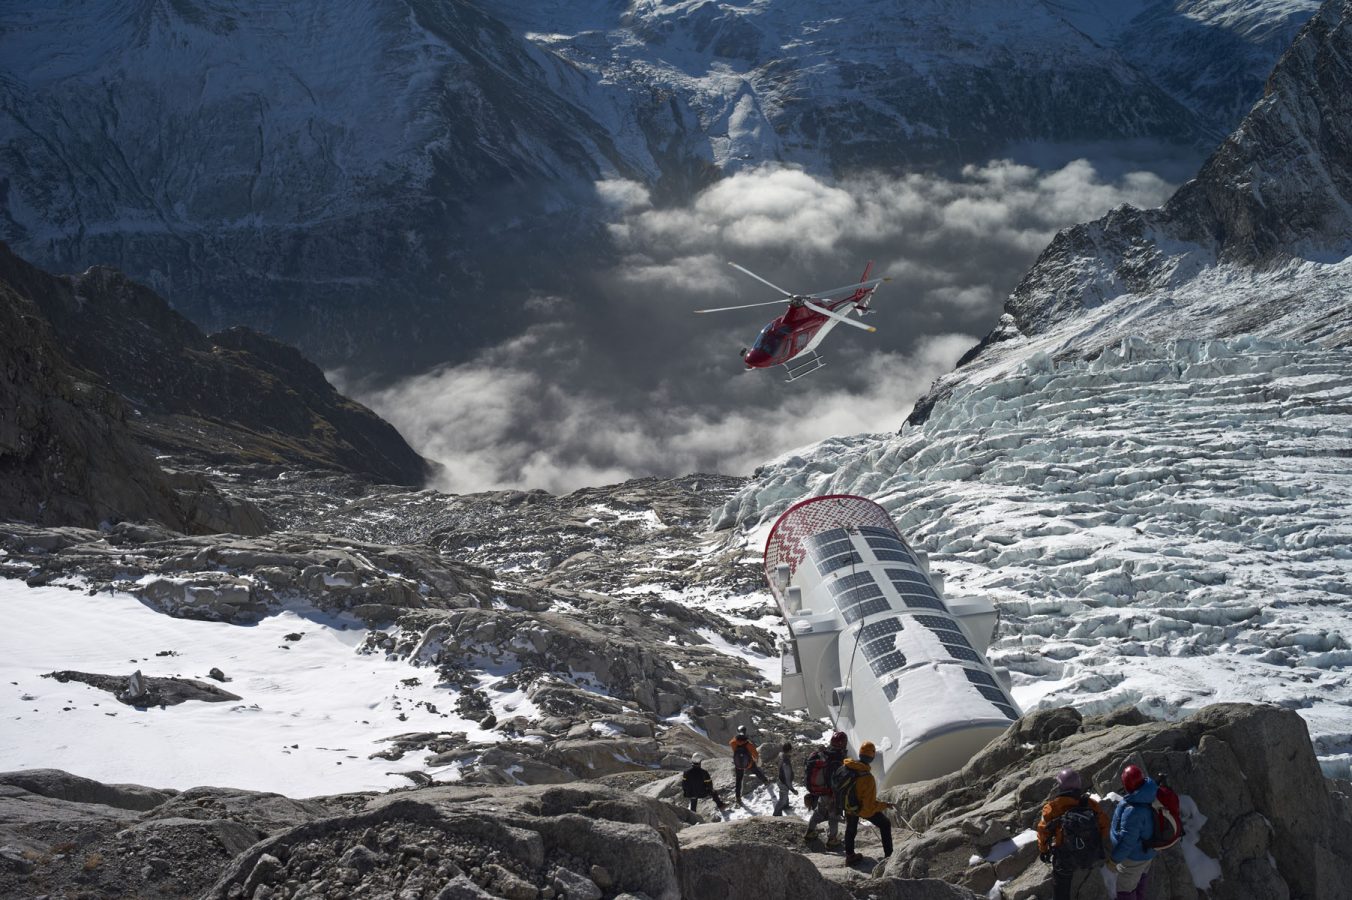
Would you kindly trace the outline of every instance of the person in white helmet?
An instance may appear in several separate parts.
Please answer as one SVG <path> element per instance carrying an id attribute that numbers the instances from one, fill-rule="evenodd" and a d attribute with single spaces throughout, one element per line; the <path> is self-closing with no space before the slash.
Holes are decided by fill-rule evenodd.
<path id="1" fill-rule="evenodd" d="M 714 788 L 710 773 L 702 767 L 703 755 L 699 753 L 695 753 L 692 758 L 692 765 L 684 772 L 682 785 L 684 796 L 689 799 L 691 812 L 697 812 L 698 800 L 705 798 L 711 798 L 719 811 L 723 813 L 728 812 L 725 805 Z"/>

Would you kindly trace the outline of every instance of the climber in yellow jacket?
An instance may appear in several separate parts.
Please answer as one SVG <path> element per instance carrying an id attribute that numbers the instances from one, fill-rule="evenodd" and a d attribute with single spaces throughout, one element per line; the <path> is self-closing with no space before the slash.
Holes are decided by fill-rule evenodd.
<path id="1" fill-rule="evenodd" d="M 860 819 L 868 820 L 879 830 L 884 858 L 889 857 L 893 850 L 890 821 L 885 812 L 894 805 L 878 800 L 876 781 L 871 771 L 871 764 L 876 752 L 873 742 L 866 742 L 861 745 L 857 759 L 846 759 L 838 776 L 840 782 L 837 797 L 846 817 L 845 844 L 847 865 L 853 865 L 863 860 L 862 855 L 855 853 L 855 842 Z"/>

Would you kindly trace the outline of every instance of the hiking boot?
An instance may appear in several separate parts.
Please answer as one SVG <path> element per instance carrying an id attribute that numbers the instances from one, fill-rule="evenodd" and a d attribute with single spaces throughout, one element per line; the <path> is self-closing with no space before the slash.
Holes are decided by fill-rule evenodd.
<path id="1" fill-rule="evenodd" d="M 845 858 L 845 864 L 848 866 L 852 866 L 861 862 L 865 859 L 861 854 L 855 853 L 848 853 Z"/>
<path id="2" fill-rule="evenodd" d="M 842 845 L 842 841 L 837 837 L 835 838 L 830 838 L 826 841 L 825 846 L 830 849 L 837 849 Z"/>
<path id="3" fill-rule="evenodd" d="M 811 843 L 817 840 L 817 835 L 815 831 L 810 829 L 805 832 L 802 840 L 806 843 Z M 830 846 L 829 842 L 827 846 Z"/>

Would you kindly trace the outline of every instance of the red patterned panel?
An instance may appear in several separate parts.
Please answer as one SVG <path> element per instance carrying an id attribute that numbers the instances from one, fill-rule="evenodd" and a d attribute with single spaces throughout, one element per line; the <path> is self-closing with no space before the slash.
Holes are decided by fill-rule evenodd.
<path id="1" fill-rule="evenodd" d="M 769 535 L 764 553 L 765 576 L 773 584 L 772 576 L 778 564 L 782 562 L 789 564 L 791 577 L 806 554 L 803 544 L 807 538 L 833 528 L 868 526 L 887 528 L 901 538 L 887 511 L 880 505 L 866 498 L 854 495 L 829 495 L 805 500 L 789 508 L 776 522 Z"/>

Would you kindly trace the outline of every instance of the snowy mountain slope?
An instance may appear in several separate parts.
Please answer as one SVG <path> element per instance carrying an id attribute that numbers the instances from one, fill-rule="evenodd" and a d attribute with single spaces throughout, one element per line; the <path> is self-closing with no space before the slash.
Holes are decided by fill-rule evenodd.
<path id="1" fill-rule="evenodd" d="M 446 703 L 445 693 L 429 683 L 411 684 L 426 674 L 405 662 L 390 662 L 354 652 L 365 635 L 359 624 L 286 612 L 250 628 L 173 618 L 154 611 L 128 595 L 96 597 L 58 587 L 33 588 L 0 580 L 0 598 L 14 644 L 4 672 L 22 684 L 2 702 L 9 728 L 41 731 L 46 740 L 11 742 L 0 760 L 3 769 L 60 767 L 97 779 L 122 780 L 132 777 L 180 788 L 198 784 L 229 784 L 306 796 L 407 784 L 398 774 L 411 766 L 371 755 L 383 747 L 372 737 L 408 730 L 404 722 L 444 729 L 449 722 L 426 708 Z M 170 714 L 120 705 L 111 695 L 80 683 L 63 684 L 41 677 L 56 667 L 118 672 L 130 666 L 153 676 L 183 674 L 201 678 L 214 666 L 233 679 L 222 686 L 246 698 L 238 703 L 187 703 Z M 45 640 L 54 618 L 68 623 L 59 642 Z M 456 718 L 448 724 L 477 733 L 477 724 Z M 118 754 L 104 752 L 109 745 L 123 748 Z"/>
<path id="2" fill-rule="evenodd" d="M 655 167 L 647 156 L 628 162 L 618 155 L 605 128 L 559 98 L 556 85 L 576 76 L 557 60 L 534 50 L 469 4 L 144 4 L 7 5 L 0 23 L 0 54 L 7 68 L 0 85 L 0 155 L 7 183 L 1 215 L 5 239 L 31 260 L 63 272 L 109 262 L 146 281 L 210 330 L 245 322 L 339 359 L 374 331 L 389 339 L 471 337 L 503 327 L 479 305 L 467 305 L 456 322 L 429 322 L 452 277 L 459 288 L 475 268 L 464 262 L 471 236 L 513 225 L 523 232 L 592 199 L 594 179 L 617 172 L 636 176 Z M 396 315 L 377 307 L 396 298 L 413 298 Z M 490 244 L 479 264 L 488 268 L 504 249 Z M 532 238 L 543 251 L 549 244 L 547 229 Z"/>
<path id="3" fill-rule="evenodd" d="M 1227 133 L 1259 97 L 1274 62 L 1290 44 L 1301 26 L 1319 8 L 1319 0 L 1267 0 L 1263 2 L 1239 3 L 1193 0 L 1048 0 L 1048 5 L 1097 42 L 1114 49 L 1135 68 L 1147 74 L 1171 96 L 1206 119 L 1219 135 Z"/>
<path id="4" fill-rule="evenodd" d="M 1133 333 L 1155 341 L 1181 335 L 1206 339 L 1247 334 L 1315 341 L 1334 347 L 1352 343 L 1352 95 L 1352 2 L 1329 0 L 1282 58 L 1270 78 L 1266 95 L 1191 179 L 1161 209 L 1141 211 L 1124 205 L 1100 220 L 1060 231 L 1011 295 L 999 326 L 948 375 L 938 381 L 910 418 L 919 422 L 930 406 L 964 380 L 994 378 L 1038 351 L 1057 357 L 1089 356 Z"/>
<path id="5" fill-rule="evenodd" d="M 1015 697 L 1026 710 L 1070 704 L 1088 712 L 1130 703 L 1155 716 L 1174 716 L 1209 703 L 1242 698 L 1277 703 L 1302 713 L 1327 771 L 1347 773 L 1352 754 L 1352 709 L 1347 705 L 1352 627 L 1352 463 L 1352 351 L 1291 342 L 1238 340 L 1160 345 L 1133 340 L 1095 361 L 1053 365 L 1045 355 L 1005 378 L 960 387 L 934 407 L 925 423 L 897 434 L 833 439 L 770 463 L 716 515 L 716 525 L 750 527 L 753 548 L 777 513 L 804 496 L 858 492 L 882 503 L 946 578 L 948 593 L 989 595 L 1000 608 L 1002 620 L 991 658 L 1015 672 Z"/>
<path id="6" fill-rule="evenodd" d="M 861 0 L 842 10 L 800 0 L 711 2 L 670 3 L 521 5 L 490 2 L 495 13 L 541 46 L 610 81 L 655 89 L 673 89 L 685 98 L 707 135 L 715 164 L 725 172 L 778 159 L 833 170 L 989 158 L 1016 141 L 1077 142 L 1145 137 L 1183 145 L 1231 128 L 1237 111 L 1214 115 L 1201 98 L 1192 107 L 1177 101 L 1154 81 L 1155 65 L 1132 66 L 1123 56 L 1081 31 L 1064 9 L 1039 1 L 961 3 L 939 0 L 897 6 L 880 0 Z M 1212 44 L 1218 57 L 1267 55 L 1267 66 L 1282 48 L 1250 45 L 1237 36 L 1234 44 Z M 1184 70 L 1205 65 L 1194 53 L 1177 62 Z M 1254 15 L 1262 21 L 1277 13 L 1265 7 Z M 1210 21 L 1203 29 L 1229 31 Z M 1250 103 L 1259 85 L 1248 83 Z"/>
<path id="7" fill-rule="evenodd" d="M 493 305 L 553 284 L 541 275 L 600 241 L 595 180 L 611 175 L 640 180 L 660 199 L 683 200 L 723 171 L 786 160 L 821 170 L 985 161 L 1013 142 L 1059 143 L 1143 138 L 1192 147 L 1217 130 L 1205 99 L 1182 103 L 1154 81 L 1152 70 L 1084 33 L 1065 10 L 1034 1 L 908 4 L 903 14 L 881 0 L 857 0 L 835 12 L 798 0 L 721 3 L 438 3 L 386 0 L 373 5 L 196 3 L 145 3 L 12 3 L 0 13 L 0 171 L 0 237 L 38 265 L 64 272 L 109 263 L 150 284 L 208 330 L 245 323 L 298 345 L 326 365 L 353 361 L 407 371 L 453 358 L 506 335 L 512 321 Z M 1196 27 L 1240 36 L 1191 48 L 1176 61 L 1183 78 L 1200 66 L 1262 66 L 1275 50 L 1249 36 L 1300 14 L 1300 6 L 1226 0 Z M 1235 29 L 1227 17 L 1242 7 L 1257 25 Z"/>

